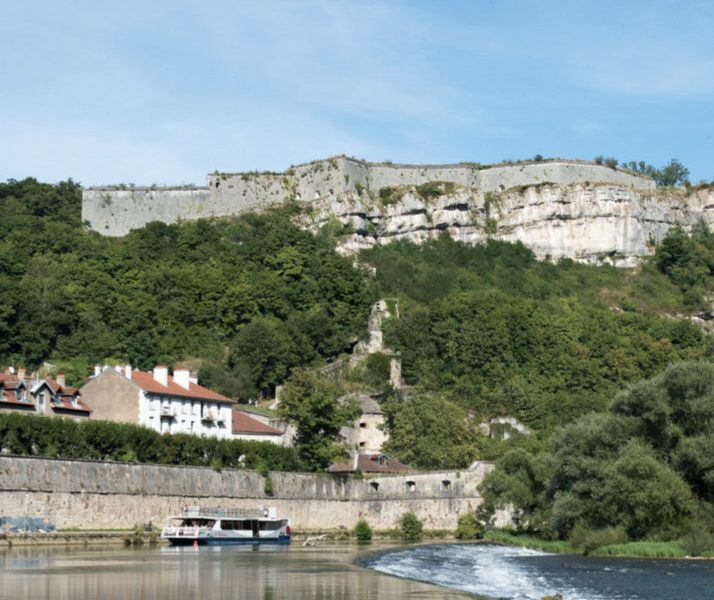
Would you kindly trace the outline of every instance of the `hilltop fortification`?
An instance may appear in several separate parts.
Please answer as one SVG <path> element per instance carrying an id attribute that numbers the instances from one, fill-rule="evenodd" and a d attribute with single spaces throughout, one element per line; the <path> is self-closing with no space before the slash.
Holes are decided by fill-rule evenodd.
<path id="1" fill-rule="evenodd" d="M 334 157 L 289 168 L 284 173 L 264 172 L 222 173 L 217 172 L 207 175 L 207 187 L 136 187 L 114 186 L 89 188 L 83 192 L 82 218 L 93 229 L 107 236 L 121 236 L 152 221 L 169 223 L 200 218 L 236 215 L 288 201 L 336 200 L 349 196 L 377 196 L 384 187 L 417 186 L 430 182 L 449 182 L 464 188 L 490 192 L 501 191 L 515 187 L 541 184 L 546 182 L 563 185 L 586 181 L 616 183 L 642 189 L 654 189 L 654 182 L 649 179 L 597 164 L 572 161 L 555 161 L 484 167 L 474 164 L 440 165 L 398 165 L 386 163 L 375 164 L 345 157 Z"/>
<path id="2" fill-rule="evenodd" d="M 483 166 L 470 163 L 447 165 L 405 165 L 366 162 L 342 156 L 291 167 L 282 173 L 209 173 L 206 187 L 134 187 L 116 186 L 86 189 L 83 193 L 82 218 L 93 229 L 106 236 L 121 236 L 152 221 L 172 223 L 182 220 L 230 216 L 289 202 L 301 208 L 300 223 L 312 231 L 336 220 L 343 225 L 339 248 L 346 253 L 404 238 L 419 242 L 446 232 L 467 243 L 479 243 L 488 238 L 522 242 L 541 257 L 568 257 L 583 261 L 631 265 L 649 252 L 675 222 L 688 227 L 700 218 L 711 222 L 714 196 L 710 190 L 686 196 L 679 190 L 657 190 L 653 180 L 635 173 L 590 162 L 559 159 Z"/>

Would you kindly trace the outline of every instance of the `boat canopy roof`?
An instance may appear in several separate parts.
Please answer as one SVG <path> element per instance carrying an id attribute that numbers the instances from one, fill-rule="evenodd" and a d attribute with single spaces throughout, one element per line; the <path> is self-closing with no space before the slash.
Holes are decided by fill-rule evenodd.
<path id="1" fill-rule="evenodd" d="M 197 507 L 186 507 L 181 514 L 170 517 L 172 519 L 196 519 L 229 520 L 238 520 L 242 519 L 247 520 L 279 520 L 275 507 L 271 507 L 264 509 L 236 509 Z"/>

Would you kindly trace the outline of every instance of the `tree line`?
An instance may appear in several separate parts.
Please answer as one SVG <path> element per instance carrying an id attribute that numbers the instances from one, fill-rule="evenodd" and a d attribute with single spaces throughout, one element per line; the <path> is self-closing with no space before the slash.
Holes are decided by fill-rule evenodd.
<path id="1" fill-rule="evenodd" d="M 498 460 L 496 469 L 487 476 L 481 488 L 485 500 L 484 515 L 488 518 L 496 508 L 514 508 L 517 528 L 548 538 L 581 538 L 606 531 L 608 539 L 620 541 L 648 539 L 669 540 L 684 536 L 708 536 L 708 546 L 714 543 L 714 388 L 714 365 L 708 361 L 676 363 L 657 376 L 633 384 L 616 396 L 605 412 L 588 414 L 561 428 L 544 445 L 530 442 L 510 451 Z"/>
<path id="2" fill-rule="evenodd" d="M 33 368 L 47 361 L 60 365 L 71 383 L 81 384 L 94 363 L 105 361 L 127 362 L 145 370 L 159 363 L 172 364 L 188 359 L 201 368 L 201 382 L 233 397 L 251 398 L 270 394 L 294 367 L 323 362 L 350 347 L 364 329 L 373 294 L 364 273 L 334 251 L 335 239 L 327 235 L 313 236 L 292 224 L 290 208 L 238 218 L 187 222 L 171 225 L 155 222 L 120 239 L 107 238 L 84 228 L 81 222 L 81 187 L 70 180 L 53 186 L 27 179 L 0 184 L 0 353 L 0 362 Z"/>

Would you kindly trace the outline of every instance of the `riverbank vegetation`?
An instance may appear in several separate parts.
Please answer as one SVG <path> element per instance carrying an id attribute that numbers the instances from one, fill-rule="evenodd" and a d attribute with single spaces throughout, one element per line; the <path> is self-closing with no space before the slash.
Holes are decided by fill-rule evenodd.
<path id="1" fill-rule="evenodd" d="M 486 519 L 497 508 L 512 507 L 517 529 L 547 539 L 567 540 L 587 552 L 603 546 L 617 548 L 629 541 L 663 541 L 680 540 L 688 555 L 700 555 L 714 548 L 714 366 L 711 362 L 698 361 L 673 364 L 662 374 L 634 384 L 618 394 L 605 412 L 588 414 L 557 431 L 546 448 L 536 454 L 517 449 L 506 453 L 497 463 L 497 468 L 487 476 L 481 487 L 484 498 L 482 514 Z"/>

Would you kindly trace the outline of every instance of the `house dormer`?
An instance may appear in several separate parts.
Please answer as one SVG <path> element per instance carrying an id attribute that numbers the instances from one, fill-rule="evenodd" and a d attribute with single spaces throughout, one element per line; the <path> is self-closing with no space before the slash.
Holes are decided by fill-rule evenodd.
<path id="1" fill-rule="evenodd" d="M 9 410 L 32 411 L 35 407 L 24 378 L 24 372 L 22 372 L 23 377 L 9 370 L 0 375 L 0 407 L 4 410 Z"/>

